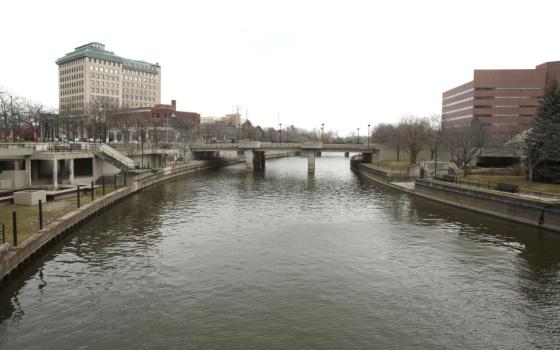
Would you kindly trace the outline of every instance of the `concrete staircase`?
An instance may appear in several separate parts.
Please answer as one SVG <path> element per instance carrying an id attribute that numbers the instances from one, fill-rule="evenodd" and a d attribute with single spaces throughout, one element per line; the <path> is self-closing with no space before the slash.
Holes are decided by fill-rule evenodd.
<path id="1" fill-rule="evenodd" d="M 136 165 L 134 161 L 120 152 L 105 144 L 96 145 L 95 151 L 95 155 L 106 161 L 110 163 L 116 167 L 124 171 L 133 170 L 135 169 Z"/>

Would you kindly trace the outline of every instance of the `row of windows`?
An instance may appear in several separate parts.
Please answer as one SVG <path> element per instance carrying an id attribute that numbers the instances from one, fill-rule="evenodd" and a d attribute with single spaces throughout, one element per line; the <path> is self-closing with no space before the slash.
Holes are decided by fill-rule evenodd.
<path id="1" fill-rule="evenodd" d="M 127 102 L 123 102 L 123 107 L 127 108 L 132 107 L 152 107 L 155 105 L 143 102 L 131 102 L 125 101 Z"/>
<path id="2" fill-rule="evenodd" d="M 114 74 L 118 74 L 119 71 L 116 69 L 112 69 L 101 67 L 90 65 L 90 71 L 97 71 Z"/>
<path id="3" fill-rule="evenodd" d="M 118 76 L 114 76 L 106 75 L 95 73 L 90 73 L 90 78 L 102 79 L 106 80 L 119 81 Z"/>
<path id="4" fill-rule="evenodd" d="M 155 89 L 155 86 L 151 85 L 145 85 L 141 84 L 129 83 L 125 82 L 124 85 L 126 87 L 134 87 L 146 89 L 151 90 Z"/>
<path id="5" fill-rule="evenodd" d="M 78 86 L 82 86 L 83 85 L 83 81 L 74 81 L 74 82 L 62 84 L 60 86 L 61 89 L 65 89 Z"/>
<path id="6" fill-rule="evenodd" d="M 474 117 L 479 118 L 502 117 L 534 117 L 534 115 L 532 114 L 475 114 Z"/>
<path id="7" fill-rule="evenodd" d="M 118 88 L 118 83 L 112 83 L 101 81 L 92 81 L 91 84 L 91 86 L 96 86 Z"/>
<path id="8" fill-rule="evenodd" d="M 118 95 L 118 90 L 98 88 L 95 88 L 91 87 L 90 90 L 91 93 L 98 93 L 112 95 Z"/>
<path id="9" fill-rule="evenodd" d="M 58 66 L 61 67 L 67 67 L 71 66 L 85 62 L 85 60 L 84 58 L 80 58 L 69 62 L 64 63 Z"/>
<path id="10" fill-rule="evenodd" d="M 83 71 L 83 66 L 79 65 L 81 66 L 77 66 L 66 69 L 63 69 L 59 70 L 61 76 L 62 75 L 73 73 L 80 71 Z"/>
<path id="11" fill-rule="evenodd" d="M 155 84 L 155 80 L 153 79 L 139 78 L 125 75 L 124 77 L 123 75 L 123 80 L 128 80 L 132 81 L 145 82 Z"/>
<path id="12" fill-rule="evenodd" d="M 155 98 L 148 97 L 135 95 L 124 95 L 123 98 L 127 100 L 131 100 L 148 101 L 155 102 Z"/>
<path id="13" fill-rule="evenodd" d="M 100 101 L 113 102 L 118 103 L 118 100 L 120 100 L 116 97 L 105 96 L 97 95 L 91 95 L 91 99 L 94 101 Z"/>
<path id="14" fill-rule="evenodd" d="M 544 88 L 538 87 L 479 87 L 475 88 L 475 91 L 483 91 L 502 90 L 541 90 Z"/>
<path id="15" fill-rule="evenodd" d="M 83 95 L 75 95 L 77 96 L 62 97 L 60 100 L 62 102 L 77 101 L 84 100 Z"/>
<path id="16" fill-rule="evenodd" d="M 536 108 L 539 106 L 537 105 L 476 105 L 473 107 L 477 109 L 482 108 Z"/>
<path id="17" fill-rule="evenodd" d="M 443 100 L 447 100 L 452 98 L 466 94 L 471 92 L 474 91 L 474 88 L 470 88 L 466 90 L 464 90 L 454 94 L 447 97 L 444 97 Z"/>
<path id="18" fill-rule="evenodd" d="M 444 112 L 447 114 L 463 111 L 468 110 L 473 108 L 473 106 L 466 106 L 468 107 L 464 107 L 451 110 L 447 111 Z"/>
<path id="19" fill-rule="evenodd" d="M 132 93 L 141 95 L 154 96 L 157 94 L 153 91 L 146 91 L 135 89 L 124 89 L 125 94 L 129 92 Z"/>
<path id="20" fill-rule="evenodd" d="M 144 76 L 151 77 L 155 77 L 156 75 L 155 73 L 151 73 L 139 71 L 131 70 L 127 69 L 123 69 L 123 74 L 130 74 Z"/>
<path id="21" fill-rule="evenodd" d="M 471 97 L 463 99 L 448 103 L 449 104 L 443 104 L 443 107 L 447 107 L 451 106 L 465 102 L 467 102 L 473 100 L 473 97 Z"/>
<path id="22" fill-rule="evenodd" d="M 88 62 L 93 63 L 99 64 L 112 66 L 117 67 L 121 67 L 121 63 L 111 61 L 94 58 L 88 58 Z"/>
<path id="23" fill-rule="evenodd" d="M 74 74 L 70 76 L 65 76 L 60 78 L 60 82 L 63 82 L 78 79 L 83 78 L 83 73 L 77 73 L 79 74 Z"/>
<path id="24" fill-rule="evenodd" d="M 60 108 L 61 110 L 65 110 L 77 108 L 82 108 L 84 107 L 84 103 L 83 102 L 79 102 L 77 103 L 61 104 Z"/>
<path id="25" fill-rule="evenodd" d="M 60 94 L 63 96 L 72 94 L 81 93 L 83 92 L 83 88 L 76 88 L 78 89 L 73 89 L 61 90 Z"/>

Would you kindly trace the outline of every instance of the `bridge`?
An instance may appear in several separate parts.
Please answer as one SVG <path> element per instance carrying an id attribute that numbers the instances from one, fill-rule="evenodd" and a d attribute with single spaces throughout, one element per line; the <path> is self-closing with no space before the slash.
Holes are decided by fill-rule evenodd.
<path id="1" fill-rule="evenodd" d="M 247 170 L 265 169 L 265 152 L 269 151 L 290 152 L 298 152 L 307 153 L 308 159 L 308 173 L 315 173 L 315 156 L 321 152 L 343 152 L 347 155 L 351 152 L 361 153 L 364 160 L 371 162 L 373 159 L 373 155 L 379 152 L 373 145 L 359 144 L 327 144 L 320 142 L 296 143 L 277 143 L 250 141 L 242 141 L 238 143 L 226 143 L 222 144 L 216 143 L 198 143 L 191 145 L 191 151 L 195 154 L 199 153 L 226 151 L 235 151 L 245 153 Z"/>

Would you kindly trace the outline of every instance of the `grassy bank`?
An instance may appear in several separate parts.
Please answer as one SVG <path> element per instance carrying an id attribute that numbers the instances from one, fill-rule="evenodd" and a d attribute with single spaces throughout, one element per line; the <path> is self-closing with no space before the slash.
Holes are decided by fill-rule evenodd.
<path id="1" fill-rule="evenodd" d="M 23 243 L 26 239 L 39 230 L 39 223 L 38 206 L 33 206 L 9 204 L 0 204 L 0 223 L 5 224 L 5 233 L 6 243 L 13 244 L 13 233 L 12 214 L 15 210 L 17 217 L 18 239 L 18 244 Z M 52 222 L 69 212 L 77 208 L 77 198 L 75 193 L 53 201 L 49 201 L 43 205 L 43 228 Z M 80 204 L 83 205 L 91 202 L 91 196 L 90 192 L 82 192 L 80 198 Z M 102 188 L 96 188 L 96 198 L 102 197 Z M 108 185 L 105 192 L 107 195 L 114 190 L 114 186 Z M 2 238 L 0 236 L 0 244 Z"/>
<path id="2" fill-rule="evenodd" d="M 542 192 L 556 193 L 560 195 L 560 185 L 556 184 L 540 183 L 533 182 L 533 184 L 531 184 L 526 180 L 524 176 L 493 175 L 468 175 L 467 177 L 461 176 L 461 179 L 468 181 L 475 182 L 479 182 L 482 184 L 487 184 L 506 183 L 518 185 L 520 189 Z"/>

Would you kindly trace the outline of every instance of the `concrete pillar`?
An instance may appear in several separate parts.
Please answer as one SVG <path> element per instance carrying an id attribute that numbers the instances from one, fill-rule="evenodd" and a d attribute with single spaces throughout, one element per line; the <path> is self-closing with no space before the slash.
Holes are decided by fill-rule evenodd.
<path id="1" fill-rule="evenodd" d="M 20 164 L 20 160 L 14 160 L 14 170 L 21 170 L 20 167 L 21 167 Z"/>
<path id="2" fill-rule="evenodd" d="M 53 163 L 52 175 L 53 181 L 53 186 L 55 189 L 58 188 L 58 160 L 54 158 Z"/>
<path id="3" fill-rule="evenodd" d="M 345 152 L 344 155 L 345 157 L 349 157 L 349 152 Z"/>
<path id="4" fill-rule="evenodd" d="M 308 174 L 314 174 L 315 172 L 315 151 L 309 151 L 308 154 Z"/>
<path id="5" fill-rule="evenodd" d="M 71 185 L 74 184 L 74 159 L 72 158 L 70 159 L 69 160 L 69 182 Z"/>
<path id="6" fill-rule="evenodd" d="M 31 171 L 31 160 L 29 156 L 25 158 L 25 172 L 26 186 L 29 187 L 32 185 L 31 178 L 32 180 Z"/>
<path id="7" fill-rule="evenodd" d="M 252 150 L 247 150 L 245 151 L 246 163 L 246 169 L 251 171 L 254 169 L 253 158 L 254 155 Z"/>
<path id="8" fill-rule="evenodd" d="M 265 167 L 265 152 L 263 151 L 257 151 L 253 152 L 253 168 L 256 170 L 263 170 Z"/>

